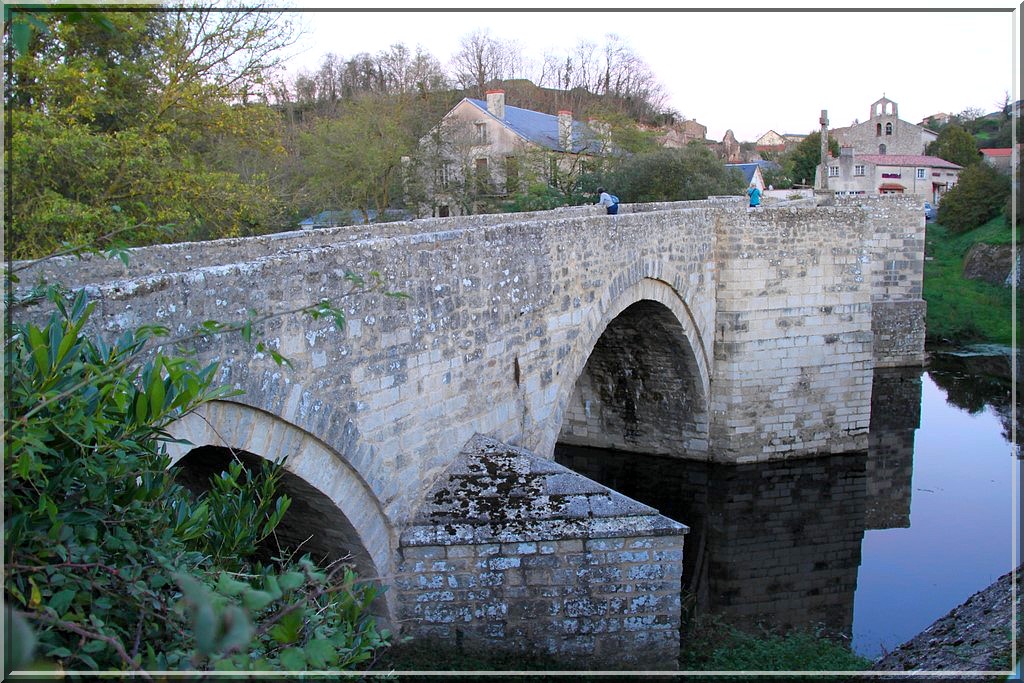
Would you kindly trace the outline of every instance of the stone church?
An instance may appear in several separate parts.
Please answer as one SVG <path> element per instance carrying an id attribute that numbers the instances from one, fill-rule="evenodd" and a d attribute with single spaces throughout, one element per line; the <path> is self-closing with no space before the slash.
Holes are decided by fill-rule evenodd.
<path id="1" fill-rule="evenodd" d="M 855 123 L 849 127 L 832 129 L 830 133 L 839 143 L 840 147 L 851 147 L 856 155 L 924 155 L 927 145 L 938 137 L 937 133 L 919 125 L 898 118 L 898 103 L 883 97 L 872 104 L 869 119 L 862 123 Z"/>

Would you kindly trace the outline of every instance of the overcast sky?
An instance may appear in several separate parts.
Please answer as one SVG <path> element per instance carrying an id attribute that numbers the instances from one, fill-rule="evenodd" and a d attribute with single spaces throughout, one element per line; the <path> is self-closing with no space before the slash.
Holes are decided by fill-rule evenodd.
<path id="1" fill-rule="evenodd" d="M 780 133 L 806 133 L 817 129 L 820 110 L 826 109 L 833 128 L 868 118 L 871 103 L 884 95 L 898 104 L 900 118 L 915 123 L 936 112 L 958 113 L 969 107 L 994 112 L 1007 93 L 1017 100 L 1019 48 L 1014 30 L 1016 0 L 983 0 L 973 4 L 971 11 L 942 6 L 941 1 L 903 0 L 893 4 L 906 11 L 882 11 L 869 0 L 841 3 L 869 10 L 849 13 L 828 8 L 828 3 L 791 2 L 766 8 L 764 4 L 700 2 L 704 6 L 728 6 L 732 11 L 691 11 L 697 3 L 645 1 L 635 5 L 657 11 L 621 9 L 633 3 L 620 2 L 610 7 L 602 2 L 547 2 L 561 11 L 485 11 L 481 7 L 508 8 L 508 2 L 425 4 L 426 11 L 394 10 L 398 3 L 363 1 L 357 6 L 380 8 L 376 11 L 348 11 L 336 0 L 294 0 L 293 7 L 319 10 L 298 12 L 306 32 L 288 71 L 314 71 L 325 53 L 347 58 L 360 52 L 376 53 L 396 43 L 423 47 L 446 65 L 458 48 L 460 39 L 478 29 L 488 30 L 492 37 L 519 42 L 526 58 L 540 62 L 548 51 L 563 54 L 583 39 L 602 44 L 607 33 L 615 33 L 649 65 L 668 94 L 668 106 L 707 126 L 709 139 L 720 140 L 728 128 L 741 141 L 754 141 L 770 128 Z M 514 7 L 535 8 L 542 3 L 521 0 Z"/>

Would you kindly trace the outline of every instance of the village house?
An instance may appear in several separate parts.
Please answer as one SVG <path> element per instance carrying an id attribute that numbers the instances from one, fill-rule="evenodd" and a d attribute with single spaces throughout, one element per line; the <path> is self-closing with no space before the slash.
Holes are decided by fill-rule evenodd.
<path id="1" fill-rule="evenodd" d="M 464 97 L 419 144 L 426 160 L 421 172 L 425 186 L 420 215 L 447 216 L 464 215 L 483 212 L 496 201 L 506 199 L 525 189 L 530 179 L 540 179 L 557 188 L 587 170 L 589 160 L 608 151 L 609 139 L 607 130 L 596 120 L 587 125 L 573 119 L 572 112 L 565 110 L 553 115 L 507 105 L 504 90 L 489 90 L 485 100 Z"/>
<path id="2" fill-rule="evenodd" d="M 1024 144 L 1018 146 L 1018 153 L 1015 159 L 1013 152 L 1013 148 L 983 148 L 979 150 L 984 162 L 1004 173 L 1011 174 L 1013 170 L 1020 162 L 1020 155 L 1024 148 Z"/>
<path id="3" fill-rule="evenodd" d="M 694 120 L 686 120 L 681 123 L 670 126 L 664 132 L 658 139 L 660 145 L 666 148 L 683 148 L 692 141 L 699 141 L 704 142 L 706 139 L 707 127 Z"/>
<path id="4" fill-rule="evenodd" d="M 763 153 L 767 152 L 771 153 L 775 152 L 779 153 L 788 151 L 797 145 L 808 136 L 805 134 L 780 134 L 773 130 L 769 130 L 759 138 L 755 143 L 755 151 L 759 153 Z"/>
<path id="5" fill-rule="evenodd" d="M 917 196 L 934 204 L 938 203 L 943 194 L 955 185 L 962 167 L 937 157 L 918 154 L 857 154 L 853 147 L 841 147 L 839 158 L 830 158 L 827 163 L 827 189 L 838 195 L 871 195 L 904 194 Z M 820 165 L 816 174 L 821 173 Z"/>
<path id="6" fill-rule="evenodd" d="M 842 128 L 831 129 L 830 135 L 835 138 L 841 147 L 849 147 L 858 155 L 923 155 L 929 143 L 937 139 L 937 133 L 922 126 L 905 121 L 898 117 L 898 103 L 883 97 L 871 105 L 871 112 L 867 121 Z"/>

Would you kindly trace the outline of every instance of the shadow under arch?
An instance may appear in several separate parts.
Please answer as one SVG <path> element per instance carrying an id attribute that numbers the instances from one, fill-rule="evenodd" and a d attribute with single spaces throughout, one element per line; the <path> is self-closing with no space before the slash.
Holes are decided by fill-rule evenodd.
<path id="1" fill-rule="evenodd" d="M 566 368 L 557 394 L 555 429 L 544 435 L 549 442 L 542 445 L 538 453 L 553 453 L 556 442 L 700 458 L 708 456 L 710 364 L 698 325 L 689 306 L 668 282 L 654 277 L 644 277 L 623 289 L 612 300 L 593 307 L 582 325 L 572 366 Z M 622 434 L 598 433 L 609 426 Z"/>
<path id="2" fill-rule="evenodd" d="M 393 574 L 393 562 L 396 539 L 379 502 L 359 473 L 322 442 L 303 430 L 274 415 L 253 407 L 229 401 L 211 401 L 168 427 L 170 436 L 188 443 L 168 443 L 167 448 L 172 467 L 204 455 L 216 462 L 230 456 L 229 449 L 238 452 L 244 462 L 254 463 L 256 459 L 278 460 L 287 455 L 284 468 L 291 476 L 287 477 L 282 490 L 294 500 L 287 516 L 314 515 L 317 521 L 310 528 L 325 527 L 328 531 L 324 538 L 338 540 L 351 554 L 361 580 L 384 582 Z M 384 604 L 375 607 L 381 617 L 391 621 L 396 613 L 393 591 L 384 591 Z M 289 533 L 294 537 L 299 531 L 293 528 Z"/>

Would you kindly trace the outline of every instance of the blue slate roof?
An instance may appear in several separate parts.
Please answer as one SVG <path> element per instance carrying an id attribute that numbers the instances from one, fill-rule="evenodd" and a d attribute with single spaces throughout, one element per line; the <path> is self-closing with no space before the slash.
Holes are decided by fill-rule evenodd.
<path id="1" fill-rule="evenodd" d="M 325 210 L 314 216 L 308 217 L 299 222 L 299 228 L 308 228 L 329 227 L 365 224 L 365 218 L 362 211 L 355 209 L 345 211 Z M 407 211 L 396 209 L 386 209 L 384 218 L 390 220 L 406 220 L 412 217 Z M 378 222 L 378 214 L 376 210 L 368 209 L 370 223 Z"/>
<path id="2" fill-rule="evenodd" d="M 501 122 L 508 128 L 528 141 L 553 151 L 596 154 L 600 152 L 600 143 L 589 127 L 578 121 L 573 121 L 572 149 L 567 150 L 562 147 L 559 139 L 558 116 L 526 109 L 505 105 L 505 118 Z M 465 99 L 487 115 L 493 117 L 487 108 L 486 102 L 478 99 L 468 98 Z"/>
<path id="3" fill-rule="evenodd" d="M 733 168 L 739 169 L 744 175 L 745 181 L 748 183 L 752 181 L 756 170 L 760 165 L 756 163 L 745 163 L 743 164 L 725 164 L 726 168 L 730 169 Z"/>

